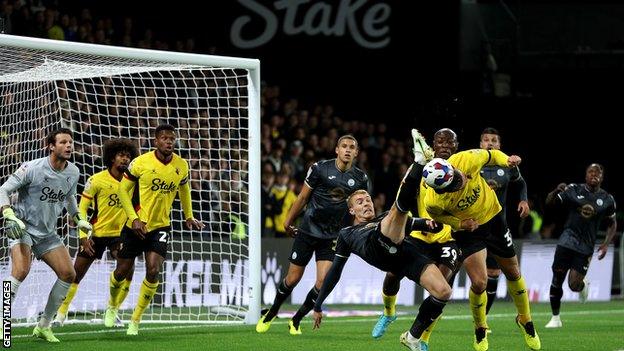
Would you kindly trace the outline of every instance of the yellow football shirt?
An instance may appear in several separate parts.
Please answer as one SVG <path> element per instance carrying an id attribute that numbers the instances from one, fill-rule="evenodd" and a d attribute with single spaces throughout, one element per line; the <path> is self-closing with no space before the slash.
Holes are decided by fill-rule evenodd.
<path id="1" fill-rule="evenodd" d="M 190 190 L 188 182 L 189 174 L 188 163 L 175 153 L 171 159 L 166 165 L 157 158 L 154 151 L 150 151 L 134 159 L 130 164 L 121 183 L 121 188 L 130 189 L 138 185 L 138 209 L 135 213 L 129 194 L 122 194 L 122 203 L 128 217 L 127 226 L 131 228 L 133 220 L 137 218 L 146 223 L 147 231 L 170 226 L 170 214 L 175 197 L 179 190 L 185 219 L 192 218 L 192 210 L 190 204 Z"/>
<path id="2" fill-rule="evenodd" d="M 409 234 L 413 237 L 423 241 L 427 243 L 444 243 L 453 240 L 451 233 L 451 226 L 444 224 L 442 230 L 437 233 L 424 233 L 420 231 L 413 231 Z M 420 188 L 420 192 L 417 198 L 418 213 L 418 217 L 432 219 L 432 218 L 427 212 L 425 206 L 425 198 L 426 192 L 428 188 L 425 183 L 423 178 L 421 179 Z"/>
<path id="3" fill-rule="evenodd" d="M 120 182 L 111 175 L 108 168 L 91 176 L 88 180 L 82 193 L 79 206 L 79 210 L 83 218 L 87 218 L 87 211 L 90 206 L 94 207 L 90 221 L 93 225 L 93 237 L 116 237 L 120 235 L 121 230 L 127 219 L 127 217 L 119 199 L 119 186 Z M 86 234 L 80 231 L 81 237 L 86 237 Z"/>
<path id="4" fill-rule="evenodd" d="M 453 154 L 448 160 L 452 166 L 462 171 L 468 178 L 466 186 L 461 190 L 454 192 L 439 194 L 432 189 L 427 189 L 425 197 L 426 210 L 434 220 L 450 225 L 453 231 L 458 231 L 462 220 L 471 218 L 475 220 L 481 225 L 486 223 L 494 217 L 502 209 L 495 192 L 489 187 L 486 181 L 480 174 L 481 167 L 488 165 L 496 165 L 506 167 L 508 156 L 499 150 L 492 150 L 474 149 Z"/>

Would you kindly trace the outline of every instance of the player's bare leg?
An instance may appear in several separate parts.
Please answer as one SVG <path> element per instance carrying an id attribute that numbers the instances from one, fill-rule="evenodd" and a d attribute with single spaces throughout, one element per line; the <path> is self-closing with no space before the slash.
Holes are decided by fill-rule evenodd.
<path id="1" fill-rule="evenodd" d="M 42 259 L 56 274 L 58 278 L 51 290 L 43 313 L 38 324 L 33 331 L 33 336 L 44 339 L 49 342 L 59 342 L 52 332 L 50 326 L 51 322 L 59 307 L 63 301 L 71 284 L 74 280 L 76 275 L 68 250 L 63 246 L 59 246 L 42 255 Z"/>
<path id="2" fill-rule="evenodd" d="M 28 275 L 30 270 L 32 253 L 30 246 L 21 243 L 14 245 L 11 249 L 11 276 L 7 279 L 11 281 L 11 304 L 14 300 L 20 285 Z"/>

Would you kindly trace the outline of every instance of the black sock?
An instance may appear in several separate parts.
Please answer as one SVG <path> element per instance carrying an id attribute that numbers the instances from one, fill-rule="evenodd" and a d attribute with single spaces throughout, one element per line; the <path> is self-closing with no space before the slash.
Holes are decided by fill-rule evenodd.
<path id="1" fill-rule="evenodd" d="M 416 163 L 413 163 L 404 177 L 397 196 L 396 205 L 401 212 L 413 211 L 411 213 L 417 213 L 417 206 L 416 197 L 419 193 L 420 183 L 424 166 Z"/>
<path id="2" fill-rule="evenodd" d="M 486 310 L 486 314 L 488 314 L 490 309 L 496 298 L 496 295 L 498 283 L 498 277 L 490 277 L 488 276 L 487 286 L 486 287 L 487 299 Z"/>
<path id="3" fill-rule="evenodd" d="M 275 298 L 273 304 L 270 308 L 265 317 L 265 322 L 272 320 L 277 314 L 281 306 L 284 302 L 290 295 L 294 287 L 288 287 L 286 284 L 284 278 L 278 287 Z"/>
<path id="4" fill-rule="evenodd" d="M 556 287 L 551 284 L 550 291 L 550 302 L 553 316 L 554 315 L 559 315 L 560 311 L 561 301 L 561 299 L 563 295 L 563 290 L 560 286 Z"/>
<path id="5" fill-rule="evenodd" d="M 294 327 L 298 328 L 301 320 L 312 310 L 315 304 L 318 297 L 319 290 L 314 287 L 308 293 L 304 302 L 293 317 L 292 319 Z"/>
<path id="6" fill-rule="evenodd" d="M 423 332 L 423 331 L 427 329 L 440 315 L 447 301 L 438 299 L 430 295 L 420 306 L 418 315 L 414 321 L 410 330 L 410 334 L 414 337 L 419 339 Z"/>

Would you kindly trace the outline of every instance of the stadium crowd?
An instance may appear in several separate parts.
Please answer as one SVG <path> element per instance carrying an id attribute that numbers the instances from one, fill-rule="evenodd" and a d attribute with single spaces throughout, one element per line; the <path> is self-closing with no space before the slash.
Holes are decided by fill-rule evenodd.
<path id="1" fill-rule="evenodd" d="M 133 137 L 143 149 L 152 147 L 146 131 L 164 120 L 179 128 L 179 153 L 190 161 L 193 192 L 200 192 L 204 203 L 194 202 L 195 209 L 212 228 L 212 232 L 238 233 L 242 236 L 240 224 L 245 221 L 247 174 L 245 132 L 236 118 L 211 118 L 208 126 L 204 121 L 216 110 L 202 103 L 196 92 L 209 90 L 187 84 L 185 99 L 176 102 L 163 101 L 169 92 L 168 87 L 148 86 L 139 91 L 128 91 L 109 78 L 93 79 L 89 85 L 78 82 L 60 83 L 61 114 L 72 122 L 70 126 L 76 131 L 76 162 L 84 166 L 83 173 L 88 175 L 99 169 L 102 141 L 96 135 Z M 298 99 L 282 94 L 280 87 L 265 84 L 262 89 L 261 106 L 262 122 L 261 133 L 263 237 L 286 237 L 283 222 L 300 189 L 309 166 L 319 160 L 335 157 L 335 143 L 340 135 L 351 134 L 358 139 L 360 150 L 355 164 L 370 175 L 375 208 L 379 212 L 389 209 L 402 175 L 413 160 L 409 141 L 384 123 L 373 123 L 341 117 L 330 104 L 302 106 Z M 65 12 L 56 7 L 54 2 L 42 0 L 5 0 L 0 2 L 0 11 L 5 33 L 35 37 L 91 43 L 187 52 L 198 52 L 193 37 L 171 41 L 161 38 L 150 28 L 137 26 L 132 17 L 117 18 L 100 16 L 88 7 Z M 53 121 L 42 119 L 31 132 L 13 137 L 5 125 L 0 134 L 2 141 L 2 175 L 10 174 L 8 167 L 14 167 L 22 161 L 20 150 L 30 150 L 43 139 L 42 129 Z M 534 214 L 511 230 L 515 237 L 554 237 L 558 235 L 548 212 L 541 226 L 543 196 L 531 194 Z M 47 111 L 47 116 L 54 116 L 55 112 L 47 96 L 38 103 Z M 218 130 L 209 126 L 226 128 L 230 135 L 211 135 Z M 15 99 L 9 94 L 5 94 L 2 108 L 8 108 L 7 99 Z M 201 82 L 191 73 L 186 82 Z M 107 99 L 105 105 L 96 100 L 102 95 Z M 242 150 L 228 155 L 227 148 Z M 242 214 L 243 218 L 231 217 L 232 212 Z M 175 96 L 185 91 L 176 88 Z M 177 106 L 183 100 L 185 106 Z"/>

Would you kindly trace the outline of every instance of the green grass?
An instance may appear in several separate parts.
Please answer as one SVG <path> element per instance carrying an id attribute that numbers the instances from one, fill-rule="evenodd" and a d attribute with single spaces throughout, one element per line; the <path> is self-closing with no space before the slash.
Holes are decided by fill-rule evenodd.
<path id="1" fill-rule="evenodd" d="M 381 340 L 375 341 L 369 336 L 377 317 L 355 317 L 333 318 L 325 317 L 320 330 L 311 331 L 311 319 L 303 320 L 301 336 L 289 336 L 287 329 L 287 319 L 277 319 L 266 334 L 256 334 L 254 326 L 178 325 L 142 324 L 139 337 L 127 337 L 124 329 L 106 329 L 100 325 L 70 325 L 55 329 L 55 333 L 62 342 L 58 344 L 51 344 L 28 337 L 33 328 L 13 328 L 13 350 L 67 350 L 104 350 L 108 351 L 125 350 L 140 351 L 151 350 L 292 350 L 353 351 L 378 350 L 408 350 L 398 342 L 400 333 L 409 329 L 417 308 L 399 306 L 399 311 L 409 313 L 400 316 Z M 543 329 L 550 317 L 549 304 L 536 304 L 532 305 L 533 317 L 542 341 L 542 350 L 602 350 L 611 351 L 624 350 L 624 301 L 616 301 L 607 303 L 563 303 L 562 310 L 563 329 Z M 432 351 L 472 350 L 472 324 L 467 303 L 450 303 L 445 310 L 445 318 L 440 321 L 431 338 L 430 345 Z M 489 324 L 493 331 L 489 336 L 490 350 L 526 350 L 522 337 L 514 322 L 515 309 L 511 303 L 496 302 L 489 317 Z M 357 308 L 379 310 L 379 306 L 357 306 Z"/>

